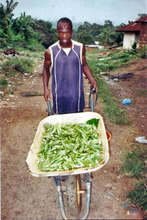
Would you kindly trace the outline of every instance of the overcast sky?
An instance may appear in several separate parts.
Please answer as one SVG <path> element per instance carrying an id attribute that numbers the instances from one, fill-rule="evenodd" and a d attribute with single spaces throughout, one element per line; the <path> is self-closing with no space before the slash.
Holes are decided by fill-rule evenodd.
<path id="1" fill-rule="evenodd" d="M 14 0 L 19 2 L 19 3 L 15 10 L 15 17 L 19 17 L 22 12 L 26 12 L 26 15 L 30 15 L 34 18 L 41 19 L 48 21 L 53 21 L 57 20 L 62 17 L 68 17 L 74 22 L 80 22 L 87 21 L 93 23 L 103 24 L 106 19 L 112 21 L 114 25 L 118 25 L 122 23 L 127 24 L 129 20 L 133 21 L 138 18 L 138 14 L 143 13 L 147 13 L 147 0 Z M 0 0 L 0 2 L 5 3 L 6 0 Z"/>

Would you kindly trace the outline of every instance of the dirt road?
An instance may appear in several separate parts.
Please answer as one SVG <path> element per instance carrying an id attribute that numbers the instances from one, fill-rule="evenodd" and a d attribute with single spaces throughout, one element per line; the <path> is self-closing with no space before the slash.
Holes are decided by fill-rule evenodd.
<path id="1" fill-rule="evenodd" d="M 39 220 L 62 219 L 55 186 L 53 179 L 32 177 L 29 173 L 25 162 L 30 146 L 32 143 L 39 121 L 47 116 L 46 105 L 42 96 L 21 96 L 26 92 L 35 92 L 42 93 L 42 81 L 40 73 L 41 73 L 42 66 L 41 64 L 36 67 L 36 72 L 32 76 L 22 77 L 23 84 L 17 87 L 17 89 L 14 94 L 5 97 L 1 103 L 1 132 L 2 154 L 2 211 L 2 220 Z M 91 204 L 88 219 L 132 219 L 134 218 L 128 210 L 123 208 L 123 201 L 125 201 L 125 194 L 131 185 L 131 180 L 126 178 L 121 175 L 119 170 L 121 165 L 121 153 L 122 149 L 128 147 L 129 144 L 134 142 L 134 137 L 145 135 L 145 130 L 147 125 L 147 121 L 145 109 L 147 109 L 146 97 L 140 97 L 134 92 L 140 89 L 145 85 L 147 67 L 144 61 L 140 64 L 135 64 L 131 68 L 133 69 L 125 69 L 125 71 L 131 70 L 135 72 L 135 76 L 132 80 L 120 82 L 111 88 L 118 99 L 126 98 L 126 95 L 133 100 L 132 105 L 125 107 L 132 122 L 130 126 L 124 125 L 123 126 L 112 124 L 105 118 L 105 124 L 112 134 L 111 144 L 110 142 L 111 156 L 107 165 L 97 172 L 93 173 L 92 190 Z M 94 111 L 102 113 L 100 99 L 98 101 Z M 85 87 L 86 95 L 88 92 L 87 86 Z"/>

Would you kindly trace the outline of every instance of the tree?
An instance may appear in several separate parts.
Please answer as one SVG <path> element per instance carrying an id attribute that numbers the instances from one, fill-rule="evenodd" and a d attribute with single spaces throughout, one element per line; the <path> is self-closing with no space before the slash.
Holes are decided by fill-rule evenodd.
<path id="1" fill-rule="evenodd" d="M 21 34 L 23 39 L 27 41 L 29 39 L 33 37 L 34 37 L 34 32 L 31 26 L 32 22 L 33 24 L 33 18 L 32 20 L 31 16 L 26 16 L 25 11 L 24 14 L 23 12 L 19 18 L 14 19 L 12 27 L 15 33 L 18 34 L 18 33 Z"/>
<path id="2" fill-rule="evenodd" d="M 14 0 L 6 0 L 6 6 L 1 3 L 0 4 L 0 30 L 3 30 L 1 31 L 0 32 L 0 38 L 1 44 L 0 46 L 6 46 L 8 42 L 11 37 L 10 32 L 11 34 L 11 30 L 12 18 L 14 16 L 13 11 L 18 4 L 18 2 L 14 2 Z"/>
<path id="3" fill-rule="evenodd" d="M 18 4 L 19 3 L 12 0 L 6 0 L 6 5 L 0 4 L 0 47 L 22 47 L 27 48 L 33 50 L 37 50 L 42 48 L 42 44 L 44 45 L 43 46 L 47 47 L 57 40 L 57 36 L 55 31 L 56 30 L 52 29 L 52 24 L 49 22 L 45 22 L 47 21 L 33 19 L 31 16 L 25 14 L 25 12 L 21 14 L 21 16 L 17 18 L 13 19 L 14 13 L 13 15 L 13 11 Z"/>
<path id="4" fill-rule="evenodd" d="M 113 23 L 109 20 L 105 20 L 104 25 L 104 27 L 111 29 L 113 29 L 114 28 Z"/>
<path id="5" fill-rule="evenodd" d="M 102 26 L 103 25 L 101 25 L 94 23 L 91 25 L 90 32 L 90 33 L 94 38 L 99 34 L 100 34 Z"/>
<path id="6" fill-rule="evenodd" d="M 47 48 L 56 41 L 57 41 L 58 37 L 57 36 L 56 30 L 52 28 L 52 23 L 51 23 L 48 21 L 34 19 L 34 23 L 33 21 L 32 26 L 33 30 L 38 32 L 39 33 L 38 38 L 39 41 L 41 41 L 44 47 Z"/>
<path id="7" fill-rule="evenodd" d="M 84 24 L 79 26 L 78 30 L 76 31 L 80 32 L 84 32 L 82 31 L 89 32 L 90 28 L 91 28 L 91 24 L 87 22 L 84 22 Z"/>
<path id="8" fill-rule="evenodd" d="M 97 36 L 99 37 L 97 37 L 99 42 L 103 44 L 108 44 L 109 39 L 110 31 L 108 28 L 104 27 L 103 27 L 100 34 Z"/>
<path id="9" fill-rule="evenodd" d="M 11 24 L 11 20 L 13 16 L 14 16 L 13 11 L 16 7 L 18 4 L 18 2 L 14 2 L 14 0 L 6 0 L 6 6 L 4 6 L 1 2 L 0 7 L 0 25 L 3 26 L 4 30 L 7 30 L 8 26 Z"/>
<path id="10" fill-rule="evenodd" d="M 94 42 L 94 40 L 90 33 L 84 31 L 82 32 L 81 30 L 81 32 L 77 34 L 77 37 L 78 41 L 82 42 L 84 44 L 93 44 Z"/>
<path id="11" fill-rule="evenodd" d="M 85 44 L 93 44 L 96 39 L 97 35 L 100 34 L 101 30 L 101 28 L 102 26 L 98 24 L 95 23 L 91 24 L 87 22 L 84 22 L 84 24 L 79 26 L 79 28 L 77 30 L 76 34 L 77 40 L 78 40 L 84 43 Z"/>

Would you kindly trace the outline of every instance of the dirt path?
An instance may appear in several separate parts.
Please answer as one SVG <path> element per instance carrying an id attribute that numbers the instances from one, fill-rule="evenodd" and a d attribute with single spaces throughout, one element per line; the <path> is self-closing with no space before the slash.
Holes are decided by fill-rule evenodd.
<path id="1" fill-rule="evenodd" d="M 37 67 L 37 72 L 31 77 L 23 77 L 23 85 L 17 87 L 15 94 L 8 97 L 3 101 L 1 103 L 1 124 L 2 162 L 2 220 L 39 220 L 62 219 L 59 206 L 55 185 L 52 178 L 40 178 L 32 177 L 29 173 L 25 162 L 30 146 L 32 143 L 39 121 L 47 116 L 46 105 L 42 96 L 24 97 L 20 94 L 23 92 L 34 92 L 42 93 L 42 80 L 40 75 L 42 67 L 41 64 Z M 119 171 L 121 163 L 121 150 L 134 141 L 134 137 L 137 135 L 142 135 L 146 125 L 145 120 L 145 110 L 143 111 L 141 100 L 137 96 L 134 105 L 126 107 L 130 118 L 140 114 L 142 122 L 140 122 L 138 126 L 136 125 L 137 121 L 129 126 L 123 126 L 112 124 L 107 120 L 105 118 L 105 123 L 112 134 L 111 144 L 110 142 L 111 156 L 107 165 L 97 172 L 93 173 L 91 205 L 88 219 L 134 219 L 127 210 L 122 207 L 123 201 L 125 200 L 124 196 L 130 185 L 130 180 L 123 177 Z M 123 82 L 116 86 L 113 92 L 121 99 L 124 97 L 123 90 L 124 86 L 126 94 L 130 91 L 133 99 L 132 89 L 138 86 L 135 85 L 135 81 L 127 81 L 126 84 Z M 102 113 L 100 107 L 101 104 L 99 99 L 94 111 Z M 86 94 L 87 96 L 89 85 L 88 87 L 87 82 L 85 79 L 85 86 Z M 135 80 L 139 79 L 139 69 L 134 79 Z M 128 86 L 132 85 L 131 90 Z M 140 102 L 138 107 L 138 102 Z"/>

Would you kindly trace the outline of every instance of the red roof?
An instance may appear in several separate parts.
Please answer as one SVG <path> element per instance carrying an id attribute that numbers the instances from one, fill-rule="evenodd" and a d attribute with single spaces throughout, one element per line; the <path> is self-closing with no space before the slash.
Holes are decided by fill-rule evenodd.
<path id="1" fill-rule="evenodd" d="M 145 16 L 141 18 L 136 21 L 138 23 L 142 22 L 140 23 L 144 22 L 147 22 L 147 16 Z"/>
<path id="2" fill-rule="evenodd" d="M 141 30 L 141 23 L 147 22 L 147 16 L 145 16 L 139 19 L 134 22 L 129 23 L 129 24 L 122 27 L 115 31 L 120 32 L 140 32 Z"/>
<path id="3" fill-rule="evenodd" d="M 120 32 L 140 32 L 141 27 L 140 23 L 132 22 L 130 23 L 129 24 L 122 27 L 115 31 Z"/>

